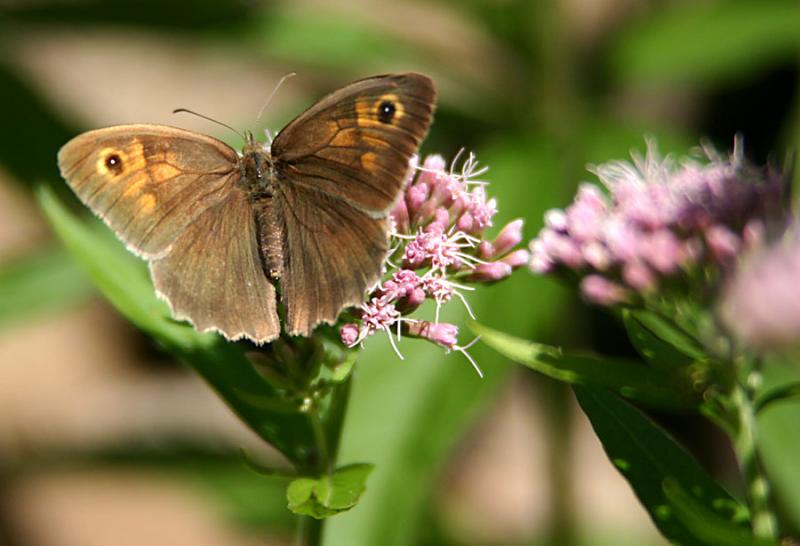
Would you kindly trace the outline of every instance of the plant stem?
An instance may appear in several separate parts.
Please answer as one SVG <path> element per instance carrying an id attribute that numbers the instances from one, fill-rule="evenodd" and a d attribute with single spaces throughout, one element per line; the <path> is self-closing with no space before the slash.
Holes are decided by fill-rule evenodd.
<path id="1" fill-rule="evenodd" d="M 322 544 L 322 533 L 324 520 L 314 518 L 310 516 L 299 516 L 298 523 L 296 546 L 318 546 Z"/>
<path id="2" fill-rule="evenodd" d="M 331 469 L 331 463 L 328 445 L 328 437 L 318 408 L 314 408 L 310 415 L 310 419 L 314 437 L 315 445 L 315 471 L 319 474 L 329 473 Z"/>
<path id="3" fill-rule="evenodd" d="M 347 405 L 349 398 L 351 375 L 347 379 L 335 385 L 330 395 L 330 402 L 324 416 L 320 413 L 320 408 L 315 405 L 310 412 L 309 416 L 314 435 L 316 458 L 314 471 L 319 475 L 332 473 L 335 468 L 338 448 L 340 442 Z M 299 546 L 321 546 L 324 527 L 326 519 L 318 519 L 308 516 L 300 516 L 298 520 L 297 539 L 295 543 Z"/>
<path id="4" fill-rule="evenodd" d="M 777 538 L 778 532 L 776 519 L 769 506 L 770 485 L 764 470 L 758 449 L 757 426 L 755 410 L 753 389 L 738 382 L 730 396 L 730 401 L 736 413 L 737 426 L 734 441 L 734 446 L 746 484 L 746 491 L 751 513 L 753 533 L 758 538 L 769 539 L 773 540 Z M 753 371 L 748 374 L 746 383 L 752 384 L 758 372 Z"/>

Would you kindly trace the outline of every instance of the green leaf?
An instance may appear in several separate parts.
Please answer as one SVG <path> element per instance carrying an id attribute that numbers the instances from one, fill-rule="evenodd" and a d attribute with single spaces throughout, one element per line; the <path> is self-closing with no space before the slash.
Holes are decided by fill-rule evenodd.
<path id="1" fill-rule="evenodd" d="M 325 518 L 350 509 L 355 506 L 366 487 L 366 479 L 375 467 L 371 464 L 361 463 L 344 466 L 337 469 L 331 474 L 316 478 L 303 477 L 293 480 L 287 488 L 288 509 L 297 514 L 311 516 L 318 519 Z"/>
<path id="2" fill-rule="evenodd" d="M 774 0 L 769 2 L 747 1 L 704 3 L 685 3 L 662 10 L 653 10 L 652 15 L 623 33 L 611 56 L 612 66 L 622 80 L 654 86 L 683 81 L 709 84 L 733 77 L 741 77 L 771 63 L 794 59 L 800 46 L 800 13 L 794 0 Z"/>
<path id="3" fill-rule="evenodd" d="M 601 441 L 609 459 L 628 482 L 657 527 L 667 539 L 683 546 L 711 546 L 719 543 L 709 542 L 695 533 L 691 525 L 687 525 L 677 514 L 662 486 L 666 479 L 673 480 L 682 490 L 691 492 L 693 501 L 718 518 L 730 523 L 731 528 L 747 519 L 747 510 L 718 483 L 664 430 L 631 405 L 604 389 L 575 385 L 573 387 L 581 407 L 589 419 L 595 432 Z"/>
<path id="4" fill-rule="evenodd" d="M 798 423 L 800 423 L 800 403 L 796 399 L 778 404 L 770 404 L 767 411 L 760 412 L 758 416 L 759 450 L 763 458 L 767 473 L 773 486 L 776 503 L 782 507 L 784 513 L 794 529 L 800 529 L 800 464 L 800 444 L 797 440 Z M 797 362 L 788 363 L 774 360 L 767 360 L 764 371 L 765 392 L 770 392 L 781 385 L 791 384 L 797 380 L 798 371 Z"/>
<path id="5" fill-rule="evenodd" d="M 697 498 L 685 490 L 675 478 L 667 478 L 661 486 L 673 512 L 678 520 L 697 538 L 704 544 L 719 546 L 776 546 L 777 542 L 756 538 L 749 529 L 735 523 L 712 511 Z"/>
<path id="6" fill-rule="evenodd" d="M 8 326 L 18 321 L 27 319 L 37 315 L 56 311 L 82 302 L 89 298 L 94 291 L 93 286 L 83 270 L 62 246 L 38 251 L 13 262 L 4 264 L 0 270 L 0 292 L 3 296 L 0 300 L 0 327 Z"/>
<path id="7" fill-rule="evenodd" d="M 665 329 L 658 323 L 654 325 L 651 320 L 646 326 L 639 317 L 640 313 L 624 310 L 622 316 L 624 325 L 632 344 L 643 358 L 654 367 L 667 371 L 683 368 L 693 363 L 695 359 L 678 349 L 673 344 L 658 335 L 665 335 Z M 667 339 L 675 339 L 676 335 L 666 335 Z M 667 331 L 666 334 L 672 334 L 672 331 Z M 679 340 L 684 347 L 683 339 Z"/>
<path id="8" fill-rule="evenodd" d="M 171 318 L 166 304 L 156 297 L 144 263 L 128 252 L 110 232 L 97 221 L 90 223 L 80 220 L 63 206 L 49 189 L 40 188 L 38 194 L 39 202 L 55 231 L 75 258 L 80 263 L 103 294 L 119 312 L 156 340 L 170 352 L 194 368 L 252 430 L 283 453 L 301 469 L 310 463 L 308 445 L 314 445 L 312 428 L 307 416 L 288 404 L 280 395 L 252 366 L 245 353 L 251 346 L 245 343 L 228 343 L 220 336 L 210 333 L 201 334 L 185 323 L 178 323 Z"/>
<path id="9" fill-rule="evenodd" d="M 675 324 L 650 311 L 642 310 L 626 311 L 627 315 L 649 334 L 648 339 L 660 341 L 672 347 L 687 357 L 693 360 L 706 360 L 707 356 L 703 346 L 694 338 Z M 666 351 L 665 347 L 661 344 L 660 351 Z"/>
<path id="10" fill-rule="evenodd" d="M 473 328 L 481 337 L 484 342 L 505 356 L 554 379 L 572 384 L 581 384 L 601 386 L 611 389 L 625 397 L 637 400 L 659 408 L 684 410 L 696 407 L 700 400 L 689 394 L 686 387 L 678 383 L 669 375 L 660 370 L 648 367 L 637 361 L 609 358 L 582 354 L 564 353 L 558 348 L 531 342 L 499 332 L 478 324 L 473 324 Z"/>

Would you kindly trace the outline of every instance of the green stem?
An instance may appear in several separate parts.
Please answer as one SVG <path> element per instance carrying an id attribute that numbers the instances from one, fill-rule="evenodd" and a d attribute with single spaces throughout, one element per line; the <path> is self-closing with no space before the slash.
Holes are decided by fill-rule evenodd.
<path id="1" fill-rule="evenodd" d="M 730 401 L 736 414 L 737 427 L 734 442 L 734 446 L 746 484 L 747 498 L 750 506 L 753 532 L 757 538 L 776 540 L 778 532 L 776 519 L 769 506 L 770 486 L 758 450 L 757 425 L 753 393 L 753 389 L 741 384 L 737 383 L 730 397 Z M 751 372 L 748 376 L 748 383 L 752 383 L 754 378 L 758 372 Z"/>
<path id="2" fill-rule="evenodd" d="M 331 474 L 335 468 L 338 449 L 342 433 L 347 404 L 349 399 L 351 375 L 347 379 L 335 385 L 330 395 L 330 402 L 323 418 L 317 404 L 308 412 L 315 441 L 315 450 L 316 454 L 314 471 L 319 474 Z M 321 546 L 326 519 L 318 519 L 308 516 L 298 517 L 297 546 Z"/>
<path id="3" fill-rule="evenodd" d="M 298 524 L 296 546 L 318 546 L 322 544 L 322 538 L 323 524 L 325 520 L 315 518 L 308 516 L 300 516 L 298 519 Z"/>
<path id="4" fill-rule="evenodd" d="M 315 407 L 310 414 L 310 420 L 315 442 L 315 471 L 320 474 L 326 473 L 330 473 L 332 461 L 330 459 L 328 445 L 328 439 L 322 419 L 319 412 L 319 409 Z"/>

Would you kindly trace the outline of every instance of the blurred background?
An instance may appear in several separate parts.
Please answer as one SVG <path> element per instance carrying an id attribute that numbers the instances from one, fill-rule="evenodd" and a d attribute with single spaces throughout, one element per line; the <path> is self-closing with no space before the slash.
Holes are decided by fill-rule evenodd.
<path id="1" fill-rule="evenodd" d="M 591 179 L 585 164 L 626 157 L 631 148 L 643 149 L 644 135 L 655 135 L 664 151 L 685 152 L 705 137 L 726 151 L 739 131 L 751 160 L 781 162 L 800 140 L 800 4 L 795 0 L 437 0 L 162 1 L 0 0 L 0 544 L 9 546 L 218 545 L 290 544 L 294 521 L 285 507 L 284 481 L 254 474 L 243 464 L 239 449 L 268 462 L 275 459 L 195 375 L 168 357 L 101 300 L 82 271 L 54 239 L 36 205 L 32 188 L 43 183 L 70 198 L 56 167 L 57 148 L 82 130 L 128 122 L 165 123 L 211 134 L 239 148 L 238 137 L 198 118 L 170 113 L 174 108 L 187 107 L 242 129 L 276 131 L 316 99 L 354 79 L 378 73 L 412 70 L 431 75 L 439 88 L 439 110 L 423 151 L 452 157 L 462 146 L 478 155 L 500 205 L 495 225 L 525 217 L 527 239 L 537 234 L 545 209 L 568 204 L 579 181 Z M 378 465 L 359 506 L 329 522 L 326 545 L 664 545 L 625 483 L 612 468 L 568 389 L 513 365 L 479 344 L 471 351 L 488 376 L 479 380 L 463 356 L 404 340 L 402 363 L 379 337 L 370 340 L 359 364 L 340 462 L 370 461 Z M 480 322 L 530 339 L 622 355 L 632 353 L 620 328 L 603 313 L 584 306 L 566 286 L 519 271 L 512 280 L 479 291 L 470 298 Z M 800 411 L 792 405 L 764 416 L 765 454 L 771 471 L 781 480 L 777 501 L 786 528 L 800 530 L 800 456 L 778 439 L 796 432 Z M 737 490 L 730 451 L 719 434 L 697 417 L 657 416 L 716 474 Z M 282 75 L 298 73 L 279 90 L 260 121 L 257 112 Z M 456 303 L 447 319 L 464 322 Z"/>

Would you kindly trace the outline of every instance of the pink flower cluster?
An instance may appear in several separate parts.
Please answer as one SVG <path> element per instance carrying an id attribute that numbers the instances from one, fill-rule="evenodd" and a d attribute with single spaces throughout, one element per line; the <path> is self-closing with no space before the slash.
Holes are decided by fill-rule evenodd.
<path id="1" fill-rule="evenodd" d="M 780 177 L 753 169 L 744 159 L 738 141 L 731 157 L 721 157 L 709 149 L 704 150 L 708 160 L 702 163 L 688 160 L 680 162 L 660 156 L 653 142 L 649 142 L 645 157 L 633 153 L 633 163 L 621 161 L 604 164 L 592 169 L 605 187 L 605 191 L 596 185 L 585 183 L 580 186 L 574 202 L 564 210 L 550 210 L 545 217 L 545 226 L 531 244 L 530 269 L 536 273 L 568 270 L 579 274 L 583 297 L 592 303 L 609 306 L 654 294 L 666 281 L 705 265 L 726 266 L 747 246 L 762 238 L 766 227 L 765 218 L 781 208 L 782 181 Z"/>
<path id="2" fill-rule="evenodd" d="M 392 236 L 396 245 L 387 258 L 388 271 L 385 280 L 373 289 L 365 302 L 356 312 L 358 320 L 341 326 L 340 335 L 345 346 L 353 347 L 377 331 L 386 331 L 398 356 L 402 357 L 396 343 L 403 335 L 428 340 L 445 349 L 462 352 L 480 372 L 466 350 L 471 344 L 464 346 L 458 344 L 458 326 L 439 322 L 440 307 L 457 297 L 473 315 L 462 292 L 475 289 L 468 284 L 497 282 L 509 276 L 513 270 L 527 264 L 529 260 L 528 250 L 517 248 L 522 239 L 523 220 L 515 220 L 506 225 L 492 241 L 484 238 L 497 210 L 496 200 L 487 197 L 486 183 L 476 180 L 486 169 L 478 169 L 476 159 L 470 154 L 459 173 L 447 168 L 443 157 L 436 155 L 428 156 L 420 167 L 414 158 L 404 194 L 391 212 Z M 435 301 L 436 311 L 433 322 L 409 317 L 427 300 Z"/>
<path id="3" fill-rule="evenodd" d="M 800 294 L 797 289 L 800 278 L 800 225 L 794 224 L 783 239 L 772 245 L 756 249 L 748 255 L 724 286 L 718 306 L 720 319 L 727 329 L 752 348 L 761 350 L 768 349 L 784 350 L 795 349 L 800 345 Z"/>

